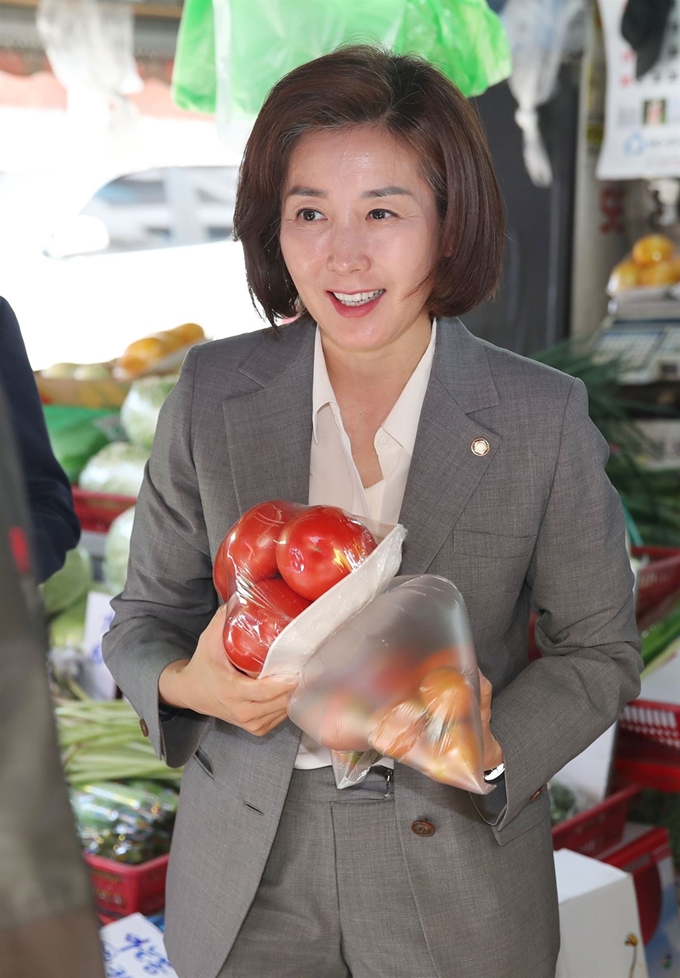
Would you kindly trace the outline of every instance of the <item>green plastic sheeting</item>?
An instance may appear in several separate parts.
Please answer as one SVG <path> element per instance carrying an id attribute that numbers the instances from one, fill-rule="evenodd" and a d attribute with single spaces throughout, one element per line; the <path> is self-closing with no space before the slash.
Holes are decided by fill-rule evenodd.
<path id="1" fill-rule="evenodd" d="M 230 109 L 234 117 L 254 116 L 259 110 L 269 89 L 291 69 L 346 43 L 379 43 L 397 52 L 419 54 L 440 68 L 467 96 L 476 96 L 511 74 L 510 50 L 500 19 L 483 0 L 298 0 L 186 0 L 179 34 L 173 77 L 173 97 L 180 107 L 214 113 L 218 86 L 230 93 Z M 220 79 L 216 70 L 216 51 L 219 65 L 230 64 L 229 79 Z M 215 13 L 220 24 L 231 23 L 231 30 L 215 37 Z"/>

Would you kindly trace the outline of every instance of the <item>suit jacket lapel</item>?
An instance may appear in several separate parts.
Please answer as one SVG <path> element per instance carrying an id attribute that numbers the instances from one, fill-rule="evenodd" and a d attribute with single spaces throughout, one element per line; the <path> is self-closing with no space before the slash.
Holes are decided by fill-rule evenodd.
<path id="1" fill-rule="evenodd" d="M 310 453 L 312 433 L 312 385 L 314 338 L 314 323 L 306 316 L 301 322 L 283 327 L 280 337 L 269 331 L 254 353 L 239 366 L 240 373 L 251 381 L 248 392 L 226 400 L 223 405 L 232 475 L 241 512 L 266 499 L 283 499 L 305 503 L 308 499 Z"/>
<path id="2" fill-rule="evenodd" d="M 423 406 L 400 517 L 408 532 L 401 573 L 425 573 L 458 519 L 472 493 L 491 463 L 502 441 L 500 434 L 486 428 L 469 416 L 475 412 L 500 402 L 482 343 L 471 335 L 458 319 L 443 319 L 438 322 L 436 346 L 432 370 Z M 471 445 L 478 438 L 485 438 L 490 448 L 486 455 L 474 455 Z"/>

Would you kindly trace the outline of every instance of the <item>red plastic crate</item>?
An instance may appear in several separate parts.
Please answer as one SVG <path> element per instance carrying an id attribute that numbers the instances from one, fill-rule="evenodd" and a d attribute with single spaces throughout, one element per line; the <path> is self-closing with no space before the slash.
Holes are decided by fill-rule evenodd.
<path id="1" fill-rule="evenodd" d="M 636 616 L 639 629 L 643 631 L 662 619 L 680 595 L 680 550 L 675 548 L 642 546 L 631 548 L 632 555 L 637 558 L 649 558 L 650 562 L 641 568 L 638 575 L 638 588 L 636 608 Z"/>
<path id="2" fill-rule="evenodd" d="M 137 912 L 144 914 L 150 914 L 163 909 L 165 905 L 165 885 L 169 856 L 164 855 L 138 865 L 128 865 L 103 857 L 86 854 L 84 858 L 88 864 L 96 908 L 99 914 L 112 919 L 122 917 Z"/>
<path id="3" fill-rule="evenodd" d="M 680 706 L 641 699 L 637 699 L 625 706 L 620 722 L 620 729 L 633 733 L 652 741 L 675 749 L 678 753 L 678 762 L 680 766 Z"/>
<path id="4" fill-rule="evenodd" d="M 662 914 L 663 894 L 659 866 L 664 860 L 672 860 L 672 855 L 668 830 L 662 827 L 650 827 L 643 834 L 602 857 L 602 861 L 630 873 L 633 877 L 638 906 L 643 943 L 647 946 L 661 925 L 663 926 Z"/>
<path id="5" fill-rule="evenodd" d="M 621 840 L 627 818 L 630 801 L 639 791 L 638 786 L 626 786 L 584 812 L 578 814 L 553 827 L 552 832 L 554 850 L 565 848 L 593 857 L 616 845 Z"/>
<path id="6" fill-rule="evenodd" d="M 72 490 L 75 510 L 84 531 L 107 533 L 114 519 L 123 512 L 136 504 L 136 497 L 90 492 L 73 485 Z"/>
<path id="7" fill-rule="evenodd" d="M 620 722 L 614 768 L 618 781 L 626 783 L 632 783 L 662 791 L 680 791 L 680 706 L 638 699 L 625 706 Z"/>

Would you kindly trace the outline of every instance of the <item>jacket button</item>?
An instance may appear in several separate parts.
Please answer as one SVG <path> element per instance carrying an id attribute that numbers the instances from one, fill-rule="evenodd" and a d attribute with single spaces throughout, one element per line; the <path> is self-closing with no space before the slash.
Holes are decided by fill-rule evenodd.
<path id="1" fill-rule="evenodd" d="M 436 830 L 433 824 L 426 820 L 415 820 L 411 826 L 411 830 L 417 835 L 424 838 L 433 836 Z"/>
<path id="2" fill-rule="evenodd" d="M 543 792 L 544 791 L 544 787 L 543 786 L 540 788 L 531 795 L 529 800 L 531 801 L 535 801 Z"/>
<path id="3" fill-rule="evenodd" d="M 142 733 L 144 737 L 149 737 L 149 732 L 148 725 L 144 719 L 140 719 L 140 728 Z"/>

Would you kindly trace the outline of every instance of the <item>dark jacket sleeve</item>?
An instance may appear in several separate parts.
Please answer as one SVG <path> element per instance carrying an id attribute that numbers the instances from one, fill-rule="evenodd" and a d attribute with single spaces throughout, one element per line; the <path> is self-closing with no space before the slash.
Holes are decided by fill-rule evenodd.
<path id="1" fill-rule="evenodd" d="M 22 465 L 32 522 L 34 552 L 39 578 L 42 582 L 62 566 L 67 552 L 77 545 L 80 535 L 79 522 L 74 510 L 71 490 L 67 477 L 55 457 L 51 447 L 38 392 L 15 314 L 7 301 L 0 296 L 0 377 L 5 393 Z"/>

